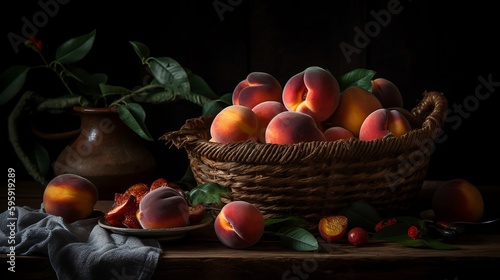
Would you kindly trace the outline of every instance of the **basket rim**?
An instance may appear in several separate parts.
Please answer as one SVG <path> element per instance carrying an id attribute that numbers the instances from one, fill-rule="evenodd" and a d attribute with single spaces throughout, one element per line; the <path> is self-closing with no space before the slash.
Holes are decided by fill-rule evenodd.
<path id="1" fill-rule="evenodd" d="M 160 139 L 179 148 L 185 148 L 195 154 L 200 154 L 218 161 L 227 161 L 272 164 L 282 164 L 289 162 L 329 159 L 334 155 L 338 157 L 360 156 L 351 154 L 354 150 L 358 153 L 372 153 L 377 150 L 382 154 L 389 150 L 393 152 L 404 152 L 410 147 L 415 146 L 416 141 L 425 141 L 434 140 L 444 124 L 447 110 L 447 102 L 443 94 L 435 91 L 424 92 L 421 101 L 412 109 L 411 113 L 415 118 L 414 122 L 420 123 L 419 127 L 413 129 L 400 137 L 388 137 L 373 140 L 345 139 L 334 141 L 320 141 L 302 142 L 288 145 L 264 143 L 249 140 L 245 141 L 225 143 L 210 142 L 208 138 L 210 125 L 214 116 L 203 116 L 187 120 L 180 130 L 166 133 Z M 203 132 L 206 137 L 202 136 Z"/>

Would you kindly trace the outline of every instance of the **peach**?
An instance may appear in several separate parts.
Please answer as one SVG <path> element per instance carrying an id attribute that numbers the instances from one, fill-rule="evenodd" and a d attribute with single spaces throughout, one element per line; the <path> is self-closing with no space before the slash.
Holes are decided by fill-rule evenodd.
<path id="1" fill-rule="evenodd" d="M 79 175 L 69 173 L 59 175 L 50 180 L 46 186 L 43 195 L 43 207 L 46 212 L 53 215 L 60 216 L 67 222 L 72 222 L 89 217 L 93 211 L 98 199 L 98 192 L 96 186 L 89 180 Z"/>
<path id="2" fill-rule="evenodd" d="M 411 130 L 411 126 L 409 122 L 403 114 L 398 111 L 385 108 L 381 108 L 369 114 L 363 122 L 360 129 L 359 136 L 359 140 L 370 140 L 379 139 L 388 136 L 400 136 Z"/>
<path id="3" fill-rule="evenodd" d="M 225 143 L 250 140 L 254 141 L 258 141 L 260 130 L 260 126 L 259 119 L 255 113 L 248 107 L 240 105 L 229 105 L 220 111 L 214 118 L 210 128 L 211 137 L 210 141 L 214 142 Z"/>
<path id="4" fill-rule="evenodd" d="M 199 204 L 189 206 L 189 220 L 190 224 L 195 224 L 201 221 L 205 215 L 207 211 L 207 210 L 204 204 L 203 203 L 199 203 Z"/>
<path id="5" fill-rule="evenodd" d="M 139 221 L 137 217 L 137 211 L 135 206 L 134 209 L 131 209 L 124 214 L 124 219 L 123 217 L 122 225 L 126 226 L 128 228 L 137 229 L 141 229 L 143 228 Z"/>
<path id="6" fill-rule="evenodd" d="M 366 117 L 374 111 L 383 107 L 380 102 L 370 91 L 358 86 L 350 86 L 341 93 L 340 97 L 339 104 L 336 110 L 327 122 L 332 126 L 340 126 L 345 128 L 351 132 L 358 139 L 361 126 Z"/>
<path id="7" fill-rule="evenodd" d="M 348 224 L 348 217 L 341 215 L 336 215 L 332 216 L 329 216 L 321 218 L 318 224 L 318 230 L 322 238 L 329 242 L 333 242 L 338 240 L 342 238 L 347 230 Z"/>
<path id="8" fill-rule="evenodd" d="M 338 105 L 340 97 L 340 89 L 338 81 L 331 73 L 320 67 L 312 66 L 307 68 L 303 71 L 291 77 L 284 86 L 282 96 L 282 100 L 287 110 L 305 113 L 311 116 L 318 123 L 324 121 L 334 113 Z"/>
<path id="9" fill-rule="evenodd" d="M 137 209 L 136 204 L 136 200 L 135 196 L 131 195 L 127 196 L 123 194 L 115 193 L 114 202 L 110 210 L 106 213 L 104 217 L 107 222 L 112 226 L 119 227 L 124 225 L 125 215 L 131 211 L 136 211 Z"/>
<path id="10" fill-rule="evenodd" d="M 139 208 L 137 212 L 137 219 L 142 227 L 142 228 L 147 229 L 170 228 L 187 226 L 189 223 L 189 206 L 187 200 L 180 195 L 177 191 L 169 187 L 160 187 L 148 192 L 142 199 L 139 205 Z"/>
<path id="11" fill-rule="evenodd" d="M 396 107 L 403 108 L 403 99 L 400 91 L 398 87 L 391 81 L 387 79 L 383 78 L 377 78 L 372 81 L 372 93 L 377 97 L 381 104 L 385 108 Z"/>
<path id="12" fill-rule="evenodd" d="M 250 247 L 256 244 L 262 236 L 264 231 L 264 218 L 261 212 L 251 203 L 244 201 L 232 201 L 222 207 L 214 222 L 214 228 L 217 238 L 226 246 L 235 249 L 242 249 Z"/>
<path id="13" fill-rule="evenodd" d="M 323 133 L 319 128 L 313 118 L 307 114 L 294 111 L 286 111 L 278 114 L 269 122 L 265 134 L 265 142 L 272 144 L 293 144 L 302 142 L 317 141 L 326 141 L 325 137 Z"/>
<path id="14" fill-rule="evenodd" d="M 124 193 L 127 196 L 135 196 L 137 200 L 137 205 L 143 197 L 148 193 L 150 189 L 149 186 L 144 183 L 138 183 L 129 187 Z"/>
<path id="15" fill-rule="evenodd" d="M 233 105 L 240 105 L 252 108 L 256 106 L 256 105 L 265 101 L 274 101 L 281 102 L 282 87 L 278 80 L 273 76 L 264 72 L 252 72 L 247 75 L 246 79 L 237 84 L 237 85 L 233 91 L 232 100 Z"/>
<path id="16" fill-rule="evenodd" d="M 279 113 L 283 112 L 288 110 L 284 106 L 281 102 L 275 101 L 265 101 L 259 104 L 252 108 L 252 109 L 259 119 L 260 126 L 259 141 L 265 144 L 265 133 L 267 126 L 271 119 Z"/>
<path id="17" fill-rule="evenodd" d="M 342 127 L 338 126 L 328 127 L 324 132 L 323 131 L 326 141 L 335 141 L 341 139 L 348 139 L 355 138 L 353 134 L 348 130 Z"/>
<path id="18" fill-rule="evenodd" d="M 106 220 L 110 225 L 117 226 L 125 226 L 129 228 L 142 228 L 136 217 L 136 213 L 139 207 L 140 202 L 145 195 L 149 192 L 150 188 L 147 184 L 141 183 L 136 183 L 128 188 L 123 194 L 115 193 L 114 198 L 114 202 L 110 210 L 104 216 Z"/>
<path id="19" fill-rule="evenodd" d="M 432 207 L 437 221 L 452 222 L 479 222 L 483 216 L 484 210 L 484 201 L 481 193 L 477 187 L 465 179 L 458 178 L 446 181 L 437 188 L 432 198 Z"/>

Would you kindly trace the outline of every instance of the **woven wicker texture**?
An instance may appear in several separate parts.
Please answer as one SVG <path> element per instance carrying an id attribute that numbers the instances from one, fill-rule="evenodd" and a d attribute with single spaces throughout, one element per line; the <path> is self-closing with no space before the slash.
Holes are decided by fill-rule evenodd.
<path id="1" fill-rule="evenodd" d="M 222 201 L 242 200 L 255 204 L 266 218 L 293 216 L 301 217 L 311 222 L 317 222 L 323 216 L 335 213 L 352 202 L 363 199 L 380 209 L 385 208 L 409 209 L 415 203 L 423 183 L 431 155 L 434 150 L 434 140 L 444 124 L 448 104 L 442 93 L 434 92 L 424 92 L 420 101 L 408 116 L 414 128 L 402 137 L 389 137 L 371 141 L 349 140 L 306 142 L 290 145 L 263 144 L 249 141 L 225 144 L 209 142 L 212 117 L 201 117 L 187 120 L 180 130 L 167 133 L 160 138 L 167 143 L 186 150 L 195 179 L 199 184 L 215 182 L 229 189 L 231 194 Z"/>

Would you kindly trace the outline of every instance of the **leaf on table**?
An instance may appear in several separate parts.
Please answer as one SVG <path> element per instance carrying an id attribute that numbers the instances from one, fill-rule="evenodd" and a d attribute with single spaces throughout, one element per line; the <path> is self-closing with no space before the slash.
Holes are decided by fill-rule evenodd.
<path id="1" fill-rule="evenodd" d="M 192 189 L 189 193 L 189 198 L 192 205 L 201 204 L 199 203 L 208 204 L 221 204 L 221 196 L 229 191 L 220 185 L 216 183 L 204 183 Z"/>
<path id="2" fill-rule="evenodd" d="M 370 204 L 364 201 L 356 201 L 351 203 L 346 207 L 342 209 L 340 213 L 348 218 L 350 228 L 351 227 L 358 227 L 358 226 L 363 228 L 369 232 L 373 232 L 376 224 L 382 219 L 377 210 Z"/>
<path id="3" fill-rule="evenodd" d="M 460 248 L 454 245 L 448 244 L 443 242 L 439 239 L 430 239 L 426 238 L 414 239 L 410 238 L 407 234 L 403 235 L 397 235 L 384 238 L 385 241 L 399 243 L 403 245 L 408 247 L 421 248 L 428 248 L 442 250 L 455 250 Z"/>
<path id="4" fill-rule="evenodd" d="M 305 219 L 297 217 L 289 216 L 290 217 L 278 218 L 267 218 L 264 220 L 264 224 L 266 229 L 266 231 L 275 232 L 276 232 L 283 228 L 290 227 L 303 227 L 308 226 L 308 222 Z"/>
<path id="5" fill-rule="evenodd" d="M 287 247 L 299 251 L 313 251 L 318 250 L 319 246 L 318 242 L 316 238 L 312 233 L 301 227 L 297 227 L 291 226 L 293 227 L 286 227 L 272 234 L 280 237 L 282 244 Z"/>

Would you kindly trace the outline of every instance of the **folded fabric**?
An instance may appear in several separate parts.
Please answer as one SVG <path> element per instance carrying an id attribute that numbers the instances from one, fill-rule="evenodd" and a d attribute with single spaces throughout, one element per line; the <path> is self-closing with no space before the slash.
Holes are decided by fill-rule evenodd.
<path id="1" fill-rule="evenodd" d="M 100 227 L 97 223 L 100 216 L 93 217 L 71 223 L 64 222 L 62 218 L 48 214 L 39 209 L 34 209 L 27 207 L 16 207 L 14 211 L 6 211 L 0 214 L 0 253 L 8 253 L 11 246 L 15 245 L 15 254 L 20 255 L 27 255 L 38 253 L 47 255 L 59 279 L 151 279 L 162 251 L 159 241 L 152 239 L 141 239 L 134 236 L 122 235 L 110 232 Z M 11 230 L 15 230 L 15 239 L 11 235 Z"/>

